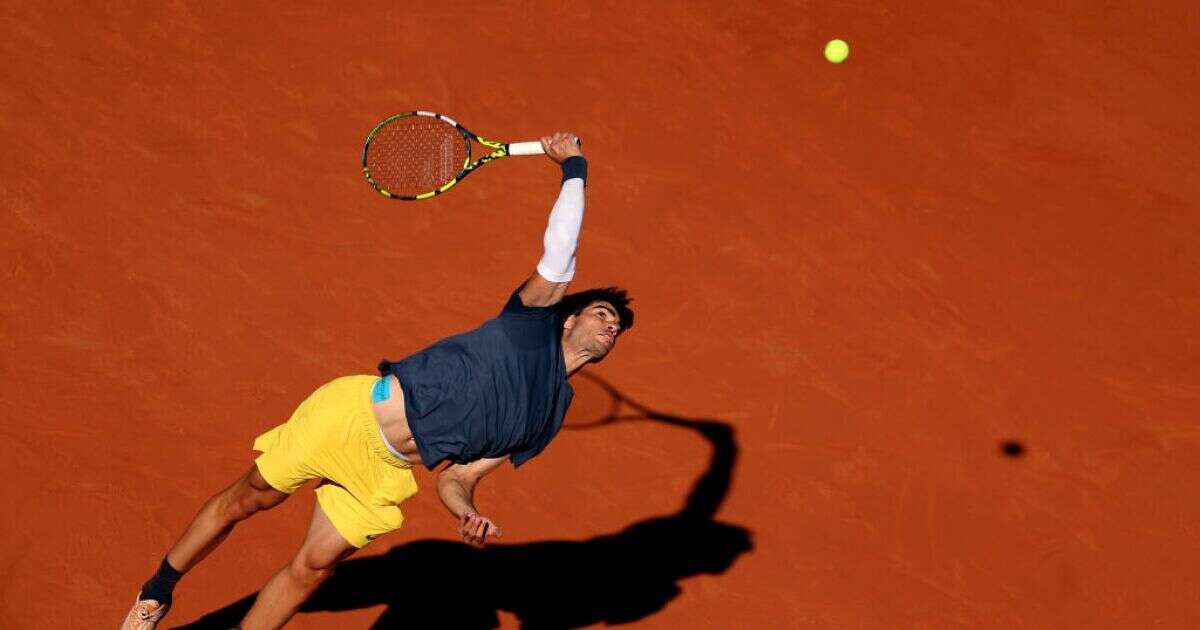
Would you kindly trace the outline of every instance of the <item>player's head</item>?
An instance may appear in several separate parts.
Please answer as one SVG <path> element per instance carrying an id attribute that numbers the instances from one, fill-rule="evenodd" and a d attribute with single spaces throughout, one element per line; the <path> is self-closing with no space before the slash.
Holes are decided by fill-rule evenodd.
<path id="1" fill-rule="evenodd" d="M 592 356 L 592 363 L 602 360 L 615 345 L 618 336 L 633 327 L 634 315 L 628 305 L 631 300 L 625 290 L 615 287 L 606 287 L 587 290 L 567 295 L 556 306 L 563 322 L 563 342 L 587 350 Z"/>

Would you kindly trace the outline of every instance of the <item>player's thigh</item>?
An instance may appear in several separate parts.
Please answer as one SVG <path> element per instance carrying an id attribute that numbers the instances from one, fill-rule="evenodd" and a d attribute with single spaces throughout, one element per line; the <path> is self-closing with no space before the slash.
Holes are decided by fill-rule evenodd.
<path id="1" fill-rule="evenodd" d="M 328 573 L 340 562 L 354 553 L 358 548 L 353 545 L 337 530 L 321 508 L 320 504 L 316 503 L 305 540 L 293 563 L 293 568 L 304 571 Z"/>
<path id="2" fill-rule="evenodd" d="M 226 494 L 227 509 L 236 516 L 245 517 L 262 510 L 270 509 L 286 500 L 290 495 L 274 488 L 263 477 L 256 465 L 252 464 L 250 468 L 246 473 L 227 489 Z"/>

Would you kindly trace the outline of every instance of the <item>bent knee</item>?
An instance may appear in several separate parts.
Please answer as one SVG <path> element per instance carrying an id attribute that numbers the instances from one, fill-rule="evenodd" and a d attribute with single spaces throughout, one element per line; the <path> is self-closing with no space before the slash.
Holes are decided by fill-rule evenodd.
<path id="1" fill-rule="evenodd" d="M 269 490 L 263 490 L 244 488 L 223 498 L 220 512 L 222 518 L 226 523 L 233 524 L 245 519 L 260 511 L 267 510 L 283 502 L 288 495 L 273 489 Z"/>
<path id="2" fill-rule="evenodd" d="M 307 563 L 295 559 L 289 566 L 288 571 L 291 578 L 298 583 L 306 586 L 313 587 L 319 585 L 332 576 L 335 570 L 334 566 L 326 567 L 314 567 Z"/>

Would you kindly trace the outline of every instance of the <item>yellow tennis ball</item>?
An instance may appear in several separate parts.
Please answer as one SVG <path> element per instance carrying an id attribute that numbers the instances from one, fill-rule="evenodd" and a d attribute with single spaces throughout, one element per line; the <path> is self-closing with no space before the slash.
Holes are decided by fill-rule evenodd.
<path id="1" fill-rule="evenodd" d="M 833 39 L 826 44 L 824 51 L 824 55 L 829 62 L 836 64 L 842 63 L 849 56 L 849 47 L 846 42 L 840 39 Z"/>

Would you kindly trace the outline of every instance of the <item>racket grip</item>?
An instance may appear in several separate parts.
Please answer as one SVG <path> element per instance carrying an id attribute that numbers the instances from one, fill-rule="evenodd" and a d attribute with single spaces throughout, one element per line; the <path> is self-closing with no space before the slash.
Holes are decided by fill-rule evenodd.
<path id="1" fill-rule="evenodd" d="M 531 141 L 529 142 L 522 142 L 510 143 L 508 146 L 508 154 L 513 156 L 532 155 L 541 155 L 545 153 L 540 141 Z"/>

